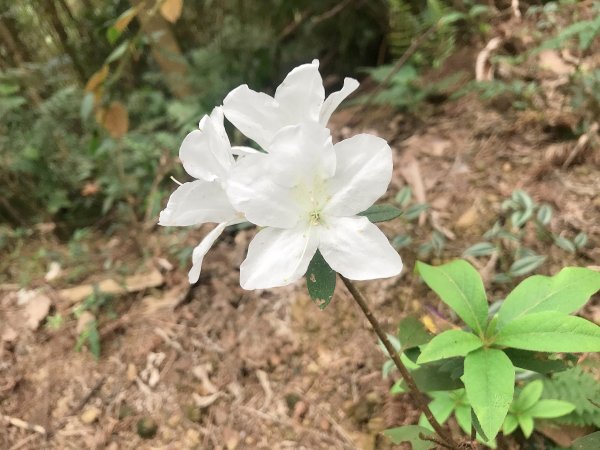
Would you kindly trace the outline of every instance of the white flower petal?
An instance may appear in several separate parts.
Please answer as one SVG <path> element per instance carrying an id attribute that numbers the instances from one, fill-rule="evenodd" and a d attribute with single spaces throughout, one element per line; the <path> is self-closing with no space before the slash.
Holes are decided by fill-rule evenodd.
<path id="1" fill-rule="evenodd" d="M 284 127 L 277 133 L 268 149 L 269 153 L 269 171 L 273 179 L 281 185 L 292 186 L 309 181 L 313 181 L 315 177 L 328 178 L 334 176 L 336 164 L 334 148 L 329 130 L 316 122 L 305 122 L 301 124 Z"/>
<path id="2" fill-rule="evenodd" d="M 168 226 L 186 226 L 208 222 L 219 222 L 228 221 L 237 215 L 231 204 L 223 188 L 219 182 L 209 182 L 202 180 L 196 180 L 196 181 L 185 183 L 178 187 L 170 197 L 166 207 L 160 214 L 159 225 Z"/>
<path id="3" fill-rule="evenodd" d="M 242 156 L 250 154 L 255 154 L 262 153 L 257 150 L 251 147 L 245 146 L 232 146 L 231 148 L 232 154 L 238 156 Z"/>
<path id="4" fill-rule="evenodd" d="M 246 85 L 242 85 L 230 92 L 223 101 L 223 111 L 228 120 L 246 136 L 258 143 L 261 147 L 266 148 L 277 131 L 285 125 L 278 103 L 273 98 L 266 94 L 253 91 Z"/>
<path id="5" fill-rule="evenodd" d="M 300 210 L 293 197 L 293 191 L 289 188 L 276 184 L 269 175 L 269 155 L 263 153 L 247 155 L 238 159 L 234 167 L 230 173 L 230 177 L 227 184 L 227 194 L 234 207 L 245 215 L 249 221 L 259 226 L 272 226 L 280 228 L 294 228 L 300 219 Z"/>
<path id="6" fill-rule="evenodd" d="M 309 264 L 316 251 L 318 243 L 318 237 L 315 228 L 306 227 L 287 230 L 271 228 L 266 228 L 260 231 L 250 243 L 247 256 L 240 268 L 240 284 L 245 289 L 263 289 L 287 285 L 299 279 L 305 274 Z"/>
<path id="7" fill-rule="evenodd" d="M 391 149 L 384 139 L 369 134 L 360 134 L 335 144 L 334 148 L 336 155 L 336 174 L 329 182 L 329 186 L 332 197 L 323 212 L 336 216 L 347 216 L 354 215 L 365 210 L 386 192 L 391 179 L 393 166 Z"/>
<path id="8" fill-rule="evenodd" d="M 309 120 L 318 121 L 325 94 L 322 79 L 318 69 L 320 63 L 315 59 L 312 63 L 299 66 L 292 70 L 277 89 L 274 97 L 279 104 L 281 110 L 285 117 L 286 123 L 290 125 Z"/>
<path id="9" fill-rule="evenodd" d="M 365 217 L 356 217 L 331 218 L 327 219 L 325 224 L 321 227 L 319 248 L 324 258 L 333 270 L 350 279 L 357 280 L 364 280 L 389 277 L 397 275 L 401 272 L 403 266 L 400 256 L 393 248 L 384 234 Z"/>
<path id="10" fill-rule="evenodd" d="M 359 84 L 357 80 L 350 78 L 345 78 L 343 86 L 341 90 L 330 94 L 324 101 L 319 117 L 319 121 L 322 125 L 326 126 L 331 116 L 341 103 L 347 97 L 358 88 Z"/>
<path id="11" fill-rule="evenodd" d="M 186 172 L 195 178 L 208 181 L 212 181 L 225 178 L 228 171 L 234 161 L 229 141 L 223 125 L 223 115 L 219 108 L 215 108 L 210 116 L 204 116 L 200 124 L 201 130 L 195 130 L 188 134 L 183 141 L 180 147 L 179 156 Z"/>
<path id="12" fill-rule="evenodd" d="M 199 245 L 194 248 L 192 255 L 192 267 L 188 274 L 189 283 L 192 284 L 197 282 L 200 276 L 202 263 L 204 257 L 213 245 L 216 240 L 222 233 L 226 226 L 229 225 L 229 221 L 220 223 L 202 239 Z"/>

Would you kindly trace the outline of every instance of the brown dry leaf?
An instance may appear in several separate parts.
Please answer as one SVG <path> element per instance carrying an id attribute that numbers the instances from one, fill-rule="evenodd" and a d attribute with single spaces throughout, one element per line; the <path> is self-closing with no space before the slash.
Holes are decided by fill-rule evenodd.
<path id="1" fill-rule="evenodd" d="M 164 0 L 160 7 L 160 12 L 163 17 L 169 22 L 174 23 L 178 20 L 181 15 L 183 4 L 183 0 Z"/>
<path id="2" fill-rule="evenodd" d="M 121 14 L 113 26 L 117 31 L 121 32 L 124 30 L 137 14 L 138 10 L 137 7 L 132 7 Z"/>
<path id="3" fill-rule="evenodd" d="M 92 75 L 86 84 L 85 89 L 86 92 L 91 92 L 95 91 L 98 86 L 106 79 L 109 73 L 109 69 L 108 65 L 103 65 L 101 69 L 100 69 Z"/>
<path id="4" fill-rule="evenodd" d="M 539 59 L 539 64 L 540 68 L 545 69 L 552 71 L 555 75 L 568 75 L 574 72 L 574 67 L 566 63 L 562 57 L 556 51 L 552 50 L 545 50 L 540 52 L 538 57 Z"/>
<path id="5" fill-rule="evenodd" d="M 102 124 L 112 138 L 119 139 L 127 133 L 129 126 L 128 112 L 123 104 L 117 101 L 113 101 L 109 106 L 104 115 Z"/>
<path id="6" fill-rule="evenodd" d="M 164 281 L 162 274 L 157 269 L 152 272 L 128 277 L 121 283 L 111 279 L 104 280 L 96 284 L 98 290 L 104 293 L 118 295 L 135 292 L 162 285 Z M 63 289 L 58 292 L 59 297 L 65 301 L 69 305 L 79 302 L 86 298 L 94 292 L 94 285 L 89 284 Z"/>
<path id="7" fill-rule="evenodd" d="M 32 330 L 36 330 L 49 313 L 51 305 L 50 299 L 45 294 L 39 294 L 32 298 L 28 301 L 24 311 L 27 327 Z"/>
<path id="8" fill-rule="evenodd" d="M 418 160 L 413 155 L 409 153 L 403 159 L 400 172 L 407 182 L 411 187 L 416 199 L 418 203 L 426 203 L 426 191 L 424 182 L 422 177 Z M 426 219 L 426 215 L 423 211 L 419 218 L 419 225 L 423 225 Z"/>
<path id="9" fill-rule="evenodd" d="M 81 191 L 81 195 L 85 197 L 94 195 L 100 191 L 100 188 L 98 184 L 94 181 L 92 182 L 87 182 L 83 187 Z"/>

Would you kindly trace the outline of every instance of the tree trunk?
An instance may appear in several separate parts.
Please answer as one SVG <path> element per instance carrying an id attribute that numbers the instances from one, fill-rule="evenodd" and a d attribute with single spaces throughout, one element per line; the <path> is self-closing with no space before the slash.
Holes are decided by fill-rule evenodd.
<path id="1" fill-rule="evenodd" d="M 61 45 L 70 58 L 82 84 L 84 84 L 87 80 L 87 74 L 85 69 L 79 59 L 77 51 L 70 41 L 58 14 L 54 0 L 45 0 L 43 3 L 49 21 L 59 38 Z"/>
<path id="2" fill-rule="evenodd" d="M 159 66 L 165 78 L 167 86 L 173 95 L 178 98 L 184 98 L 192 93 L 191 87 L 187 78 L 189 71 L 183 55 L 172 31 L 168 23 L 160 14 L 156 8 L 152 7 L 154 2 L 149 3 L 143 0 L 130 0 L 132 6 L 139 6 L 140 10 L 138 17 L 142 30 L 146 36 L 150 39 L 150 46 L 153 57 Z"/>
<path id="3" fill-rule="evenodd" d="M 26 93 L 30 101 L 33 105 L 38 106 L 42 103 L 42 99 L 37 90 L 28 81 L 27 72 L 27 68 L 25 67 L 26 57 L 23 53 L 23 47 L 19 45 L 20 41 L 16 40 L 10 29 L 6 24 L 4 18 L 0 14 L 0 39 L 11 58 L 16 68 L 22 69 L 25 75 L 21 80 L 25 88 Z"/>

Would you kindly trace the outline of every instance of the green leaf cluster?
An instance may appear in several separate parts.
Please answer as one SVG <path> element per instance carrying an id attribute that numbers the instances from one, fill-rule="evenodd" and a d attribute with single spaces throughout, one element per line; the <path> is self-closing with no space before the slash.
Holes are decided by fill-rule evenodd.
<path id="1" fill-rule="evenodd" d="M 532 409 L 540 400 L 541 388 L 538 383 L 525 391 L 509 411 L 513 399 L 516 368 L 525 368 L 547 372 L 549 368 L 564 369 L 562 365 L 547 358 L 538 358 L 538 353 L 579 352 L 600 351 L 600 327 L 584 319 L 569 315 L 581 307 L 600 287 L 600 273 L 586 268 L 565 268 L 553 277 L 536 275 L 524 280 L 507 296 L 496 314 L 490 317 L 487 299 L 482 280 L 476 270 L 466 261 L 459 260 L 435 267 L 418 261 L 416 269 L 426 283 L 466 324 L 467 330 L 456 329 L 444 331 L 420 347 L 416 362 L 420 367 L 412 372 L 420 376 L 419 371 L 427 372 L 431 365 L 446 361 L 457 361 L 462 371 L 460 376 L 468 401 L 476 416 L 483 432 L 491 441 L 503 426 L 508 431 L 519 425 L 526 434 L 533 430 L 533 419 L 547 414 L 564 415 L 571 411 L 562 403 L 543 403 L 548 412 Z M 438 377 L 446 381 L 453 378 L 438 373 Z M 436 384 L 429 382 L 430 387 Z M 513 417 L 508 419 L 509 412 Z"/>

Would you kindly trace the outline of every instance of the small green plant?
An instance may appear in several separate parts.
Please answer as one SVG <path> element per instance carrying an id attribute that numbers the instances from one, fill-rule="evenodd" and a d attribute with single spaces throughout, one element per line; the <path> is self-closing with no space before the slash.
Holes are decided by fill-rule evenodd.
<path id="1" fill-rule="evenodd" d="M 64 323 L 64 317 L 60 314 L 54 314 L 56 315 L 51 315 L 47 317 L 45 327 L 51 331 L 55 331 L 60 329 Z"/>
<path id="2" fill-rule="evenodd" d="M 553 399 L 543 399 L 541 398 L 544 387 L 542 380 L 536 380 L 527 384 L 521 391 L 518 397 L 513 400 L 503 424 L 502 430 L 505 435 L 509 435 L 515 430 L 520 427 L 525 437 L 529 438 L 533 431 L 535 424 L 535 419 L 551 419 L 563 416 L 570 413 L 575 409 L 575 405 L 565 401 Z"/>
<path id="3" fill-rule="evenodd" d="M 90 351 L 97 361 L 100 357 L 101 349 L 100 334 L 98 330 L 98 325 L 96 320 L 91 320 L 93 321 L 88 322 L 83 330 L 78 337 L 75 348 L 77 352 L 81 351 L 84 345 L 87 345 Z"/>
<path id="4" fill-rule="evenodd" d="M 470 405 L 472 423 L 480 439 L 490 444 L 504 426 L 507 431 L 514 431 L 514 418 L 526 433 L 533 429 L 533 419 L 537 417 L 557 417 L 573 411 L 573 407 L 560 398 L 552 398 L 552 404 L 540 399 L 541 391 L 537 383 L 521 393 L 513 403 L 517 369 L 543 373 L 564 370 L 570 363 L 568 357 L 558 358 L 556 353 L 587 352 L 600 351 L 600 327 L 589 321 L 570 315 L 583 306 L 591 296 L 600 289 L 600 273 L 590 269 L 566 267 L 553 277 L 534 275 L 524 280 L 509 293 L 495 313 L 491 312 L 482 281 L 477 271 L 465 261 L 458 260 L 436 267 L 418 261 L 416 269 L 426 283 L 455 314 L 465 322 L 467 328 L 447 330 L 426 341 L 424 334 L 412 344 L 404 344 L 399 336 L 400 350 L 417 365 L 411 372 L 419 389 L 426 392 L 464 389 L 465 397 L 459 402 L 460 392 L 452 397 L 454 408 Z M 404 389 L 404 380 L 394 385 L 397 391 Z"/>
<path id="5" fill-rule="evenodd" d="M 553 214 L 553 208 L 548 204 L 544 203 L 538 204 L 525 192 L 521 190 L 515 190 L 509 199 L 505 200 L 502 204 L 502 216 L 483 236 L 485 240 L 472 245 L 463 252 L 463 256 L 478 257 L 491 256 L 496 252 L 505 271 L 496 273 L 492 281 L 499 283 L 505 283 L 510 282 L 514 279 L 531 273 L 545 262 L 546 257 L 538 254 L 523 245 L 527 224 L 534 227 L 538 238 L 542 241 L 548 241 L 573 254 L 587 245 L 588 238 L 584 232 L 580 233 L 570 240 L 562 234 L 554 234 L 549 227 Z"/>

